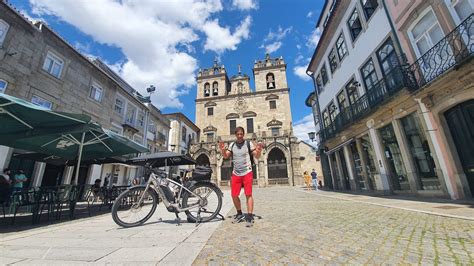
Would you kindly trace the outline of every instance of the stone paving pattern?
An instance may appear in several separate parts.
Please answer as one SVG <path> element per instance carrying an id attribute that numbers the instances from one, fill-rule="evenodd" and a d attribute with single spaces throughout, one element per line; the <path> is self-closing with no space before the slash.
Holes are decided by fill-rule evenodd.
<path id="1" fill-rule="evenodd" d="M 232 224 L 228 218 L 214 233 L 195 260 L 194 265 L 211 264 L 265 264 L 379 264 L 383 263 L 394 264 L 453 264 L 474 265 L 474 221 L 427 214 L 323 196 L 317 192 L 285 187 L 276 188 L 256 189 L 254 193 L 255 201 L 255 214 L 262 217 L 257 218 L 253 227 L 247 228 L 244 223 Z M 235 214 L 235 209 L 231 209 L 228 216 Z"/>

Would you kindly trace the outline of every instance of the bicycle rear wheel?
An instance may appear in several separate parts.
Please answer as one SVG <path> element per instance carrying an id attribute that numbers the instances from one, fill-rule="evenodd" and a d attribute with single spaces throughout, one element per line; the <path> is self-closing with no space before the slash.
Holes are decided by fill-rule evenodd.
<path id="1" fill-rule="evenodd" d="M 116 199 L 112 207 L 112 218 L 117 225 L 124 227 L 131 227 L 141 225 L 151 217 L 155 211 L 158 203 L 158 197 L 155 191 L 151 187 L 145 192 L 146 186 L 135 186 L 120 194 Z"/>
<path id="2" fill-rule="evenodd" d="M 190 221 L 195 222 L 198 220 L 198 211 L 200 218 L 201 222 L 209 221 L 215 218 L 219 213 L 221 209 L 222 205 L 222 200 L 221 191 L 215 186 L 210 183 L 202 182 L 203 183 L 198 183 L 189 188 L 190 191 L 200 196 L 200 198 L 188 192 L 183 195 L 182 203 L 182 207 L 185 208 L 193 206 L 197 207 L 185 212 L 188 217 Z"/>

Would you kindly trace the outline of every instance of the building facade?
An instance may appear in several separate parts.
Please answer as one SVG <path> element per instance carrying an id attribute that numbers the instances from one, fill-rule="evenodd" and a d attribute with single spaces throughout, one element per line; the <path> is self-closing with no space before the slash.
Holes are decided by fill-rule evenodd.
<path id="1" fill-rule="evenodd" d="M 169 132 L 169 143 L 168 150 L 179 154 L 186 155 L 190 155 L 191 145 L 198 142 L 199 132 L 199 128 L 187 117 L 183 113 L 177 112 L 179 113 L 172 113 L 164 115 L 170 120 L 171 128 Z M 188 165 L 186 166 L 178 166 L 175 170 L 175 174 L 183 175 L 184 170 L 192 168 Z"/>
<path id="2" fill-rule="evenodd" d="M 267 54 L 264 59 L 256 61 L 253 68 L 253 75 L 255 82 L 255 90 L 250 89 L 250 77 L 242 73 L 240 67 L 237 74 L 229 78 L 223 65 L 215 64 L 210 68 L 200 70 L 197 76 L 196 124 L 200 129 L 200 142 L 191 146 L 191 153 L 198 163 L 204 165 L 211 165 L 213 172 L 213 180 L 222 185 L 228 185 L 231 176 L 232 168 L 230 160 L 224 160 L 218 150 L 218 141 L 221 140 L 228 145 L 235 140 L 235 127 L 242 126 L 246 132 L 245 138 L 252 141 L 261 141 L 265 146 L 261 158 L 254 164 L 254 183 L 263 186 L 274 184 L 290 184 L 294 185 L 303 184 L 302 171 L 302 162 L 306 160 L 312 164 L 316 164 L 315 155 L 312 149 L 299 147 L 302 145 L 293 134 L 289 92 L 286 76 L 286 64 L 282 58 L 272 58 Z"/>
<path id="3" fill-rule="evenodd" d="M 320 152 L 325 170 L 329 174 L 332 187 L 339 190 L 368 191 L 386 194 L 403 194 L 434 197 L 469 198 L 472 194 L 469 175 L 473 160 L 460 161 L 456 146 L 450 134 L 460 134 L 470 146 L 474 138 L 468 139 L 473 130 L 472 105 L 468 100 L 473 98 L 472 47 L 472 1 L 387 1 L 379 0 L 339 1 L 326 1 L 318 26 L 323 32 L 307 71 L 314 78 L 315 90 L 305 103 L 313 109 Z M 449 127 L 457 129 L 454 133 Z M 464 155 L 470 152 L 460 151 Z"/>
<path id="4" fill-rule="evenodd" d="M 87 114 L 104 127 L 129 138 L 147 147 L 147 132 L 159 131 L 168 132 L 169 121 L 143 97 L 137 94 L 135 90 L 99 60 L 92 60 L 85 57 L 45 24 L 41 22 L 31 22 L 4 1 L 0 1 L 0 92 L 17 97 L 56 111 Z M 24 169 L 30 178 L 30 186 L 43 186 L 65 184 L 70 182 L 74 167 L 56 166 L 44 163 L 18 159 L 15 154 L 25 152 L 2 146 L 0 150 L 0 168 Z M 94 179 L 109 176 L 112 184 L 123 184 L 136 175 L 136 168 L 122 164 L 101 166 L 95 165 L 79 169 L 79 183 L 93 183 Z M 161 142 L 151 142 L 150 150 L 168 147 L 165 139 Z"/>

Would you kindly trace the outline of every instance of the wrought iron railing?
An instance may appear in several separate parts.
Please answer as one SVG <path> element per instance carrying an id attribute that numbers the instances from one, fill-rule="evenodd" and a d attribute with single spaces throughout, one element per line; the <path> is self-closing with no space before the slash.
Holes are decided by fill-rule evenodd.
<path id="1" fill-rule="evenodd" d="M 473 24 L 474 18 L 474 14 L 472 14 L 411 65 L 406 67 L 401 65 L 393 69 L 390 73 L 380 80 L 362 96 L 348 107 L 341 110 L 335 118 L 333 122 L 325 127 L 320 134 L 321 142 L 334 137 L 339 132 L 343 130 L 361 118 L 373 112 L 374 109 L 381 105 L 403 88 L 407 88 L 413 92 L 427 85 L 438 77 L 454 67 L 461 64 L 472 57 L 474 50 L 474 29 Z"/>
<path id="2" fill-rule="evenodd" d="M 404 66 L 400 65 L 393 68 L 386 76 L 371 87 L 365 94 L 360 97 L 353 103 L 351 105 L 340 110 L 331 124 L 327 125 L 320 135 L 323 141 L 332 138 L 339 132 L 370 113 L 376 108 L 388 100 L 397 92 L 404 88 L 413 86 L 412 79 L 412 74 L 406 70 Z"/>
<path id="3" fill-rule="evenodd" d="M 415 74 L 415 79 L 417 86 L 413 88 L 415 89 L 421 88 L 449 70 L 455 66 L 470 58 L 474 51 L 474 29 L 473 24 L 474 18 L 474 14 L 472 14 L 467 18 L 452 31 L 448 34 L 418 59 L 410 66 L 410 70 Z"/>

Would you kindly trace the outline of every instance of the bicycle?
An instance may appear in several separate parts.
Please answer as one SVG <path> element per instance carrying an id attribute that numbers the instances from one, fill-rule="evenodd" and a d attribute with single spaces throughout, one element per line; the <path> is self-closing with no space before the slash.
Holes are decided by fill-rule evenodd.
<path id="1" fill-rule="evenodd" d="M 152 171 L 146 185 L 132 187 L 119 195 L 112 206 L 112 217 L 115 223 L 126 228 L 140 225 L 146 222 L 154 213 L 160 200 L 161 200 L 169 212 L 174 212 L 179 226 L 181 221 L 178 213 L 185 212 L 189 222 L 194 222 L 198 224 L 212 220 L 219 214 L 222 206 L 222 201 L 223 193 L 214 183 L 210 182 L 210 175 L 213 171 L 208 168 L 208 173 L 187 180 L 185 174 L 182 182 L 178 179 L 171 179 L 167 177 L 167 173 L 160 171 Z"/>

